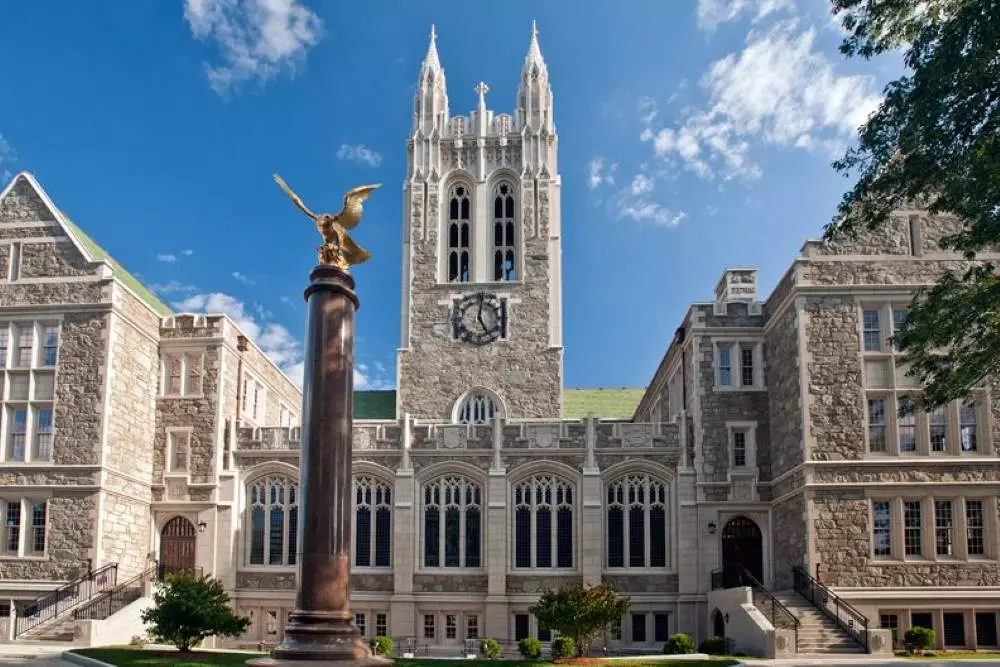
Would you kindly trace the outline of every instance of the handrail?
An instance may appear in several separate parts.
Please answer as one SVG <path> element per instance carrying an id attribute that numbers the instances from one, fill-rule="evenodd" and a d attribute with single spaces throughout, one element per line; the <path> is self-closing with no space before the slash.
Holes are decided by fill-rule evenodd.
<path id="1" fill-rule="evenodd" d="M 56 619 L 62 614 L 77 607 L 116 585 L 118 564 L 110 563 L 77 578 L 49 593 L 31 602 L 18 605 L 14 633 L 14 639 L 43 624 Z"/>
<path id="2" fill-rule="evenodd" d="M 801 567 L 794 567 L 793 572 L 794 590 L 807 599 L 819 610 L 832 620 L 867 652 L 869 652 L 868 631 L 869 619 L 854 607 L 842 599 L 826 586 L 814 578 Z"/>
<path id="3" fill-rule="evenodd" d="M 157 579 L 158 566 L 154 565 L 145 571 L 133 577 L 125 582 L 99 594 L 73 611 L 73 620 L 104 620 L 125 606 L 138 599 L 142 596 L 148 583 Z"/>
<path id="4" fill-rule="evenodd" d="M 793 613 L 772 594 L 759 580 L 742 565 L 737 564 L 728 566 L 724 569 L 716 570 L 711 573 L 713 590 L 743 586 L 751 588 L 754 593 L 762 597 L 764 603 L 770 606 L 770 614 L 769 619 L 775 627 L 779 627 L 779 620 L 791 626 L 795 636 L 795 646 L 798 647 L 798 634 L 801 623 L 797 616 Z M 755 594 L 754 605 L 767 615 L 766 609 L 761 609 L 762 605 L 757 599 Z"/>

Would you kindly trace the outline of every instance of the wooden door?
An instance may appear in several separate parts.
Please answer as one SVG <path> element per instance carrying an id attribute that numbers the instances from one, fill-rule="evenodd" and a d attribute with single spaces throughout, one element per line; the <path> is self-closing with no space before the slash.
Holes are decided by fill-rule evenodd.
<path id="1" fill-rule="evenodd" d="M 193 572 L 195 568 L 196 530 L 194 526 L 188 519 L 178 516 L 168 521 L 161 531 L 160 546 L 160 572 L 161 576 L 177 572 Z"/>

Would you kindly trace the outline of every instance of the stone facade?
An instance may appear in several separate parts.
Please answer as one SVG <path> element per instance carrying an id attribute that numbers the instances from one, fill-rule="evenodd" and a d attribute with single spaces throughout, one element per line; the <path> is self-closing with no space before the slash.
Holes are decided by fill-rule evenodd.
<path id="1" fill-rule="evenodd" d="M 759 301 L 755 268 L 725 269 L 712 302 L 691 305 L 630 419 L 600 414 L 565 416 L 562 362 L 560 179 L 547 69 L 533 35 L 515 113 L 493 115 L 481 86 L 479 105 L 469 117 L 449 117 L 443 70 L 433 40 L 420 74 L 404 189 L 402 318 L 398 389 L 382 407 L 354 420 L 354 612 L 369 637 L 378 631 L 450 652 L 467 637 L 546 636 L 526 611 L 547 587 L 603 582 L 632 597 L 632 615 L 609 648 L 654 651 L 677 630 L 701 639 L 712 633 L 707 599 L 725 571 L 743 566 L 774 591 L 791 589 L 796 568 L 815 576 L 867 615 L 871 626 L 898 621 L 900 631 L 929 613 L 940 637 L 963 614 L 966 646 L 976 646 L 973 618 L 1000 608 L 999 379 L 976 388 L 970 405 L 952 404 L 940 423 L 923 414 L 910 424 L 895 415 L 899 399 L 918 390 L 904 379 L 904 360 L 891 348 L 892 324 L 916 290 L 968 262 L 937 245 L 958 223 L 914 210 L 899 211 L 889 228 L 834 243 L 809 241 L 767 298 Z M 58 323 L 58 363 L 54 367 L 3 367 L 5 393 L 20 372 L 57 377 L 52 396 L 31 401 L 54 412 L 51 454 L 30 431 L 26 461 L 6 452 L 10 425 L 1 425 L 0 501 L 22 508 L 18 552 L 0 554 L 0 598 L 29 599 L 95 566 L 117 562 L 122 578 L 151 566 L 194 567 L 219 578 L 254 624 L 234 645 L 278 642 L 295 599 L 301 391 L 224 315 L 170 313 L 60 214 L 32 177 L 20 174 L 0 199 L 0 327 L 13 333 L 29 313 L 36 332 Z M 453 338 L 455 301 L 481 291 L 503 300 L 509 320 L 505 337 L 479 347 Z M 504 181 L 513 189 L 513 280 L 494 280 L 493 188 Z M 449 281 L 451 188 L 458 181 L 470 190 L 468 281 Z M 30 523 L 38 506 L 46 507 L 42 542 Z"/>

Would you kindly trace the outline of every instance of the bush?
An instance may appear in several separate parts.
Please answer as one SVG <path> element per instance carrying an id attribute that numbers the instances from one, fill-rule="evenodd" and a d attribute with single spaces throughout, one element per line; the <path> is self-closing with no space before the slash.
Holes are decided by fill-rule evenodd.
<path id="1" fill-rule="evenodd" d="M 374 655 L 381 656 L 385 656 L 390 654 L 394 647 L 394 643 L 391 637 L 385 636 L 377 636 L 370 640 L 370 647 Z"/>
<path id="2" fill-rule="evenodd" d="M 496 659 L 501 657 L 503 648 L 497 640 L 490 638 L 486 638 L 481 643 L 481 651 L 484 656 L 489 659 Z"/>
<path id="3" fill-rule="evenodd" d="M 918 626 L 912 628 L 905 633 L 904 638 L 904 648 L 909 652 L 926 651 L 933 648 L 935 641 L 935 634 L 933 630 L 925 627 Z"/>
<path id="4" fill-rule="evenodd" d="M 527 659 L 537 659 L 541 658 L 542 648 L 541 642 L 537 639 L 528 637 L 521 639 L 518 643 L 518 650 L 521 656 Z"/>
<path id="5" fill-rule="evenodd" d="M 668 638 L 663 650 L 664 654 L 670 655 L 681 654 L 689 654 L 694 653 L 695 645 L 693 639 L 688 635 L 684 633 L 676 633 Z"/>
<path id="6" fill-rule="evenodd" d="M 528 609 L 536 617 L 539 627 L 556 631 L 558 635 L 572 639 L 577 656 L 585 656 L 597 639 L 604 634 L 610 625 L 625 616 L 630 607 L 630 600 L 627 596 L 619 597 L 610 586 L 599 584 L 586 588 L 577 583 L 555 590 L 549 589 L 543 592 L 537 603 Z"/>
<path id="7" fill-rule="evenodd" d="M 207 636 L 233 637 L 241 635 L 250 624 L 249 618 L 237 616 L 232 611 L 227 593 L 219 580 L 211 577 L 201 577 L 188 573 L 168 575 L 165 582 L 154 594 L 152 607 L 142 612 L 141 619 L 149 628 L 150 635 L 158 642 L 175 645 L 181 652 L 188 652 Z"/>
<path id="8" fill-rule="evenodd" d="M 136 646 L 141 647 L 148 643 L 147 637 L 140 635 L 133 635 L 129 643 L 130 646 Z"/>
<path id="9" fill-rule="evenodd" d="M 727 637 L 722 637 L 716 636 L 707 638 L 700 643 L 698 652 L 710 655 L 730 655 L 732 648 L 732 640 Z"/>
<path id="10" fill-rule="evenodd" d="M 551 655 L 552 659 L 569 658 L 574 656 L 576 648 L 572 638 L 565 636 L 558 636 L 551 642 Z"/>

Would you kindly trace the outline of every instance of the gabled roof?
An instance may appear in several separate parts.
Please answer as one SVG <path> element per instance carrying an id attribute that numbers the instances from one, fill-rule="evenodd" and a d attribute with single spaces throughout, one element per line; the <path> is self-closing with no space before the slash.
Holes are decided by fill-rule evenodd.
<path id="1" fill-rule="evenodd" d="M 104 262 L 110 266 L 114 277 L 138 298 L 161 316 L 172 314 L 171 309 L 103 249 L 55 205 L 44 189 L 30 172 L 22 171 L 15 176 L 0 194 L 0 201 L 13 189 L 18 180 L 23 178 L 32 188 L 45 206 L 49 209 L 79 252 L 90 262 Z"/>
<path id="2" fill-rule="evenodd" d="M 615 389 L 605 388 L 588 388 L 586 389 L 564 389 L 563 394 L 563 416 L 567 419 L 581 419 L 592 413 L 595 417 L 607 419 L 630 419 L 635 411 L 646 389 L 626 388 Z M 354 392 L 354 419 L 366 419 L 395 420 L 396 400 L 396 390 L 368 390 Z"/>

